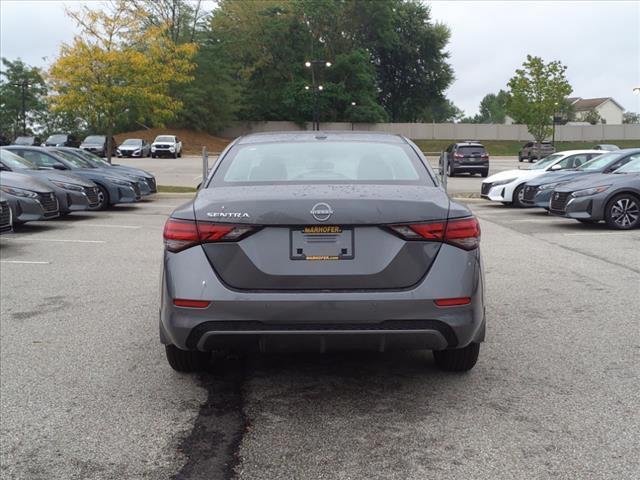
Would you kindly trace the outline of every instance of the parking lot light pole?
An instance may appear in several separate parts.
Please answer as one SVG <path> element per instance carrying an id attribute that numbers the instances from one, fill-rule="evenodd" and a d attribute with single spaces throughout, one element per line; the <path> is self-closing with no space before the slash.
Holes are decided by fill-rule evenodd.
<path id="1" fill-rule="evenodd" d="M 317 75 L 315 71 L 316 67 L 324 66 L 328 68 L 332 66 L 331 62 L 323 60 L 312 60 L 305 62 L 305 67 L 310 68 L 311 72 L 312 81 L 313 99 L 313 130 L 319 130 L 319 126 L 320 122 L 319 120 L 318 101 L 318 92 L 322 91 L 323 89 L 322 85 L 317 85 Z M 309 89 L 305 87 L 307 90 Z"/>
<path id="2" fill-rule="evenodd" d="M 557 116 L 555 115 L 557 114 L 558 102 L 554 102 L 554 109 L 553 116 L 552 121 L 553 119 L 552 134 L 552 144 L 555 150 L 555 133 Z M 539 151 L 538 155 L 538 159 L 540 154 L 540 152 Z M 541 146 L 538 147 L 541 148 Z"/>
<path id="3" fill-rule="evenodd" d="M 353 117 L 352 118 L 351 124 L 351 128 L 352 132 L 354 130 L 354 126 Z M 352 101 L 351 104 L 352 107 L 354 107 L 358 104 L 354 101 Z"/>

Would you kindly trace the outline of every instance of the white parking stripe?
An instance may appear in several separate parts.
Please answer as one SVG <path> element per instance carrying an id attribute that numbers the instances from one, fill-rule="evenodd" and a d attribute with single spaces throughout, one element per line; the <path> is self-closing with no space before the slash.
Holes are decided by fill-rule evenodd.
<path id="1" fill-rule="evenodd" d="M 18 237 L 14 239 L 17 240 L 23 241 L 48 242 L 71 243 L 82 243 L 99 244 L 103 244 L 108 242 L 101 240 L 88 240 L 66 239 L 60 239 L 40 238 Z"/>
<path id="2" fill-rule="evenodd" d="M 588 236 L 609 235 L 626 235 L 632 238 L 640 238 L 640 235 L 633 232 L 627 231 L 611 231 L 609 232 L 590 232 L 568 233 L 563 234 L 566 236 Z"/>
<path id="3" fill-rule="evenodd" d="M 86 223 L 81 226 L 95 227 L 106 228 L 112 228 L 133 229 L 138 229 L 142 228 L 141 226 L 123 225 L 118 225 L 100 224 L 96 224 Z"/>
<path id="4" fill-rule="evenodd" d="M 49 264 L 52 262 L 42 261 L 14 261 L 4 260 L 0 260 L 0 263 L 11 264 Z"/>

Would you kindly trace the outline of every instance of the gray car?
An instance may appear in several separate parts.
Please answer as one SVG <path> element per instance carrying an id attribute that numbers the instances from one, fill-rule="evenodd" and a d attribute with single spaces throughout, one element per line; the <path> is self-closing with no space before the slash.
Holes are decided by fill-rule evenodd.
<path id="1" fill-rule="evenodd" d="M 124 175 L 128 178 L 136 181 L 140 187 L 142 196 L 158 192 L 155 177 L 150 173 L 144 170 L 129 166 L 109 163 L 104 159 L 88 151 L 66 147 L 53 148 L 54 151 L 65 152 L 76 156 L 84 160 L 94 167 L 103 169 L 108 173 L 116 173 Z"/>
<path id="2" fill-rule="evenodd" d="M 34 176 L 39 179 L 49 184 L 56 194 L 58 201 L 61 214 L 65 214 L 75 211 L 80 211 L 89 209 L 97 206 L 99 190 L 95 183 L 70 173 L 53 170 L 40 170 L 36 165 L 3 147 L 0 151 L 0 169 Z"/>
<path id="3" fill-rule="evenodd" d="M 5 197 L 0 190 L 0 234 L 10 233 L 13 229 L 13 214 L 7 199 Z"/>
<path id="4" fill-rule="evenodd" d="M 99 189 L 97 206 L 92 209 L 100 210 L 112 205 L 122 203 L 131 203 L 139 201 L 141 197 L 140 188 L 136 182 L 116 173 L 112 174 L 105 172 L 101 169 L 91 167 L 87 162 L 76 157 L 62 154 L 43 147 L 32 147 L 10 146 L 5 148 L 36 164 L 40 169 L 59 170 L 70 172 L 95 183 Z"/>
<path id="5" fill-rule="evenodd" d="M 13 224 L 21 224 L 26 222 L 44 220 L 54 218 L 59 216 L 59 209 L 56 195 L 48 184 L 30 175 L 12 172 L 0 171 L 0 190 L 8 203 L 12 211 Z"/>
<path id="6" fill-rule="evenodd" d="M 118 157 L 151 157 L 151 146 L 146 140 L 142 139 L 125 139 L 119 147 L 117 148 L 116 153 Z"/>
<path id="7" fill-rule="evenodd" d="M 581 178 L 587 178 L 586 175 L 591 175 L 601 173 L 611 173 L 624 165 L 640 154 L 640 149 L 628 149 L 614 152 L 605 152 L 601 155 L 593 157 L 593 154 L 576 154 L 573 158 L 584 157 L 586 162 L 576 168 L 572 169 L 548 172 L 527 182 L 523 191 L 522 203 L 526 206 L 535 206 L 549 210 L 549 203 L 552 191 L 561 184 L 577 180 Z"/>
<path id="8" fill-rule="evenodd" d="M 475 365 L 485 333 L 484 282 L 479 243 L 479 223 L 466 207 L 449 199 L 420 150 L 411 141 L 396 135 L 362 132 L 257 133 L 237 139 L 223 153 L 195 198 L 172 213 L 164 228 L 165 247 L 161 287 L 160 340 L 165 346 L 169 365 L 180 372 L 201 369 L 212 350 L 257 350 L 261 351 L 367 349 L 378 351 L 401 349 L 433 349 L 436 365 L 447 371 L 466 371 Z"/>
<path id="9" fill-rule="evenodd" d="M 584 223 L 595 223 L 604 220 L 609 227 L 621 230 L 627 230 L 640 227 L 640 153 L 624 166 L 609 174 L 601 174 L 591 175 L 587 178 L 558 186 L 552 193 L 550 203 L 550 212 L 554 214 L 564 216 L 578 220 Z"/>

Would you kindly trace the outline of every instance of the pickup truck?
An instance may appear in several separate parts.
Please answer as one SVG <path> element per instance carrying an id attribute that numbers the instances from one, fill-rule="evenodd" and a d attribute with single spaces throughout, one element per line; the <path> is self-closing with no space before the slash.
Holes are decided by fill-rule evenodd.
<path id="1" fill-rule="evenodd" d="M 162 156 L 171 156 L 174 158 L 182 157 L 182 143 L 176 135 L 158 135 L 151 145 L 151 157 L 154 158 Z"/>

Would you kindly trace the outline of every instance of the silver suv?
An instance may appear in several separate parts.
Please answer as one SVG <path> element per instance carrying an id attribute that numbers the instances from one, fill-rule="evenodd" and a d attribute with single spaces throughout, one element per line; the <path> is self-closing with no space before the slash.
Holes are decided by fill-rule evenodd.
<path id="1" fill-rule="evenodd" d="M 537 160 L 545 157 L 555 152 L 555 148 L 553 144 L 549 142 L 535 143 L 537 142 L 527 142 L 520 150 L 518 156 L 518 161 L 522 163 L 525 159 L 531 163 L 534 159 Z"/>

